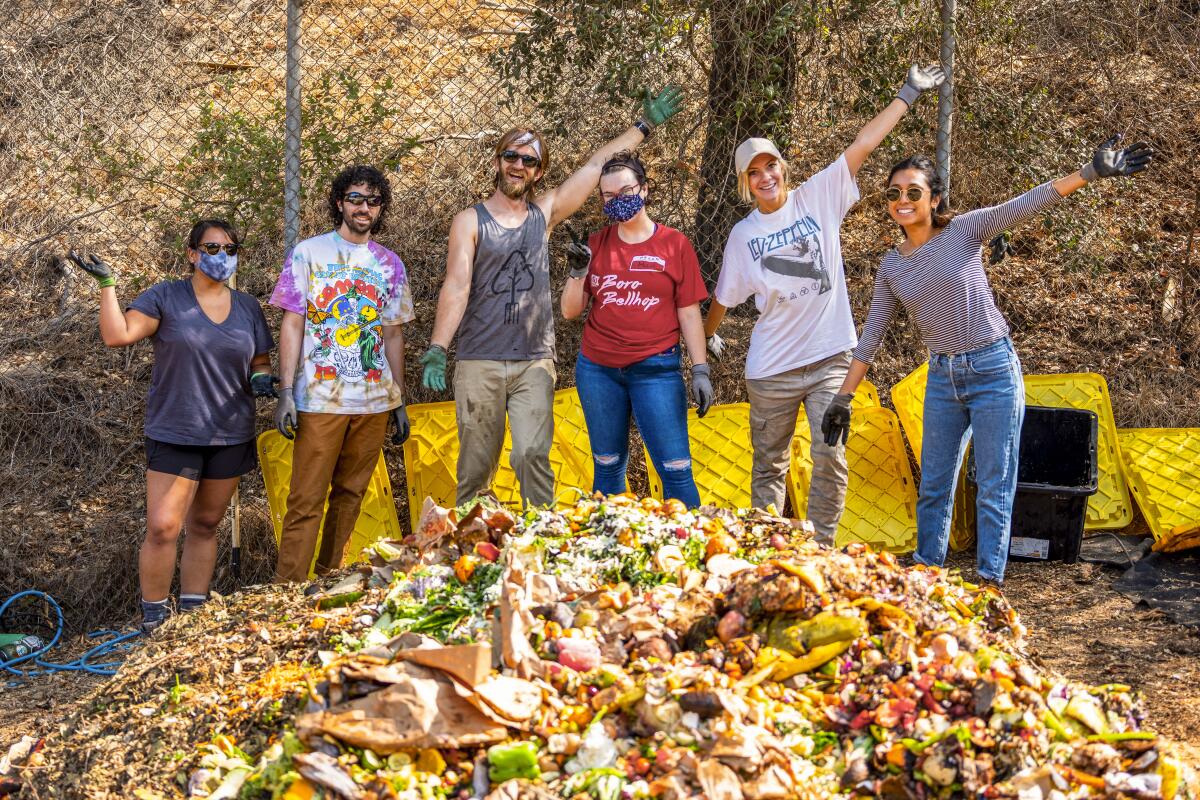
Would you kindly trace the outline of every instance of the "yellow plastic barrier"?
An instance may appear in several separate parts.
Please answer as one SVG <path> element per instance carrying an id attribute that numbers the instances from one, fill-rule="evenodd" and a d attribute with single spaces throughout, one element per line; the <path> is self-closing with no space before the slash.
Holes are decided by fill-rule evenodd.
<path id="1" fill-rule="evenodd" d="M 1155 539 L 1155 549 L 1170 551 L 1200 545 L 1197 529 L 1200 521 L 1200 429 L 1147 429 L 1118 429 L 1121 460 L 1134 498 L 1140 508 Z"/>
<path id="2" fill-rule="evenodd" d="M 749 403 L 714 405 L 702 420 L 694 408 L 688 411 L 688 427 L 693 473 L 702 504 L 711 504 L 734 508 L 748 508 L 751 502 L 750 487 L 753 453 L 750 441 Z M 647 452 L 646 463 L 651 497 L 663 499 L 662 482 Z"/>
<path id="3" fill-rule="evenodd" d="M 357 560 L 364 549 L 378 540 L 386 538 L 398 538 L 402 535 L 387 469 L 381 453 L 364 497 L 358 521 L 344 552 L 343 563 L 352 563 Z M 257 438 L 257 449 L 277 543 L 281 537 L 292 470 L 293 443 L 274 430 L 268 430 Z M 312 575 L 320 540 L 309 568 Z"/>
<path id="4" fill-rule="evenodd" d="M 837 546 L 859 540 L 893 552 L 910 552 L 916 548 L 916 506 L 917 492 L 896 413 L 884 408 L 862 408 L 852 414 L 850 434 L 846 446 L 849 478 L 845 507 L 835 538 Z M 806 426 L 798 429 L 792 444 L 788 487 L 793 507 L 801 517 L 805 514 L 812 470 L 810 430 Z"/>
<path id="5" fill-rule="evenodd" d="M 891 398 L 901 425 L 912 449 L 917 465 L 921 460 L 921 447 L 923 427 L 923 409 L 928 367 L 927 361 L 895 384 L 891 390 Z M 954 497 L 950 542 L 951 549 L 957 551 L 965 550 L 973 545 L 976 537 L 973 508 L 975 500 L 975 491 L 967 484 L 965 464 L 960 470 Z"/>
<path id="6" fill-rule="evenodd" d="M 1093 373 L 1071 373 L 1047 375 L 1024 375 L 1026 404 L 1053 407 L 1086 409 L 1097 413 L 1099 425 L 1097 493 L 1089 499 L 1085 527 L 1089 529 L 1125 528 L 1132 520 L 1132 507 L 1127 486 L 1120 468 L 1116 428 L 1106 382 L 1101 375 Z M 892 387 L 892 398 L 918 462 L 920 462 L 924 395 L 928 369 L 926 362 Z"/>
<path id="7" fill-rule="evenodd" d="M 411 524 L 415 532 L 424 498 L 428 496 L 441 505 L 452 506 L 456 501 L 456 465 L 459 448 L 454 401 L 411 405 L 407 408 L 413 433 L 403 447 Z M 592 458 L 582 409 L 575 388 L 557 390 L 554 401 L 554 433 L 550 456 L 560 507 L 578 500 L 578 490 L 589 492 L 592 485 Z M 499 465 L 492 488 L 501 502 L 514 507 L 520 507 L 519 484 L 509 462 L 511 435 L 507 427 Z"/>

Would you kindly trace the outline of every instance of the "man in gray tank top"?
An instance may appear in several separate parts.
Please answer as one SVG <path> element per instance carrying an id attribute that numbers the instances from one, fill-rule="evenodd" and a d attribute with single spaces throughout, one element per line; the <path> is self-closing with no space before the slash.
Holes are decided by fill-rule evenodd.
<path id="1" fill-rule="evenodd" d="M 626 131 L 594 152 L 586 163 L 559 186 L 537 194 L 538 186 L 549 166 L 549 154 L 540 132 L 521 128 L 506 131 L 494 149 L 495 191 L 487 200 L 456 214 L 451 227 L 446 275 L 440 293 L 430 347 L 422 357 L 424 386 L 442 392 L 446 388 L 447 351 L 457 332 L 456 368 L 453 380 L 459 442 L 456 503 L 461 504 L 491 487 L 502 449 L 507 414 L 512 436 L 511 465 L 518 479 L 524 505 L 550 505 L 555 499 L 554 477 L 549 460 L 553 428 L 552 406 L 555 381 L 555 346 L 547 241 L 554 226 L 576 212 L 597 186 L 603 164 L 616 152 L 636 148 L 653 129 L 677 112 L 682 92 L 671 86 L 654 98 L 647 93 L 641 118 Z"/>

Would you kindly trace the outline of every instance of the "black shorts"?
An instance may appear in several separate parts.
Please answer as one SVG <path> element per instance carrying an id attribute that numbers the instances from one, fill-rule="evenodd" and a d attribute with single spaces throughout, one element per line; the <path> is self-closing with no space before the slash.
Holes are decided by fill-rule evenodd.
<path id="1" fill-rule="evenodd" d="M 194 481 L 205 479 L 227 479 L 241 476 L 253 470 L 257 463 L 256 447 L 254 441 L 231 445 L 200 446 L 165 443 L 146 437 L 145 442 L 148 470 L 175 475 Z"/>

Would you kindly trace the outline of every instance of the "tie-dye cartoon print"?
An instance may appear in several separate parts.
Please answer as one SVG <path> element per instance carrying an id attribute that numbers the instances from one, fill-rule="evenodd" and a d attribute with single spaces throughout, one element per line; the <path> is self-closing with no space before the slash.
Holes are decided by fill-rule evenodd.
<path id="1" fill-rule="evenodd" d="M 297 406 L 301 411 L 325 413 L 373 413 L 392 409 L 402 401 L 402 387 L 393 382 L 384 349 L 383 326 L 408 322 L 414 318 L 411 297 L 403 264 L 395 254 L 373 242 L 356 246 L 333 232 L 301 242 L 288 258 L 271 299 L 272 304 L 305 317 L 301 364 L 296 376 L 295 391 Z"/>

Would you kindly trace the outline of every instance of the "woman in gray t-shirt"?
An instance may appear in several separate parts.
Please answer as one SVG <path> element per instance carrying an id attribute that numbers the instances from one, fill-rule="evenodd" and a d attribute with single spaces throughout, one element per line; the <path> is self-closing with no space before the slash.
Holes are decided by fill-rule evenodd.
<path id="1" fill-rule="evenodd" d="M 151 337 L 154 349 L 154 365 L 147 403 L 145 437 L 147 460 L 147 534 L 139 553 L 139 576 L 142 594 L 143 630 L 149 633 L 171 614 L 170 597 L 179 532 L 186 526 L 180 572 L 180 610 L 191 610 L 206 601 L 217 554 L 216 532 L 241 476 L 255 467 L 255 396 L 275 396 L 269 353 L 274 343 L 261 308 L 254 298 L 225 285 L 236 271 L 238 242 L 235 230 L 224 220 L 198 221 L 189 235 L 187 256 L 194 269 L 190 279 L 160 282 L 140 294 L 122 313 L 110 267 L 97 257 L 70 254 L 70 259 L 96 279 L 100 289 L 100 332 L 107 347 L 122 347 Z"/>

